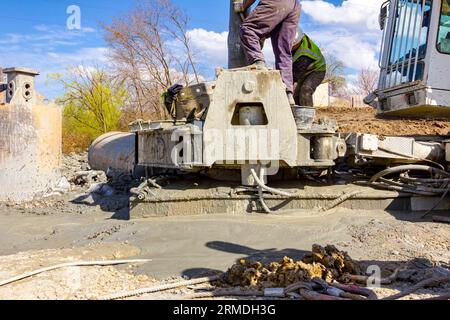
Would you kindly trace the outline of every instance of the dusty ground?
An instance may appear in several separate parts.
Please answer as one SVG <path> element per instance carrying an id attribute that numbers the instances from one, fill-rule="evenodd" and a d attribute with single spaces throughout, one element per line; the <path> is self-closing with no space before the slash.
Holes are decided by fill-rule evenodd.
<path id="1" fill-rule="evenodd" d="M 72 184 L 70 192 L 23 204 L 0 204 L 0 281 L 25 272 L 67 261 L 127 258 L 145 258 L 153 261 L 141 264 L 112 267 L 75 267 L 52 271 L 0 287 L 0 299 L 97 299 L 114 292 L 151 286 L 161 282 L 165 283 L 226 270 L 239 258 L 262 261 L 277 261 L 286 256 L 299 260 L 315 244 L 325 245 L 332 244 L 347 252 L 364 266 L 378 265 L 386 276 L 399 266 L 407 266 L 409 270 L 402 273 L 398 282 L 376 290 L 380 298 L 392 295 L 435 273 L 439 265 L 447 271 L 450 258 L 450 226 L 421 219 L 420 214 L 414 213 L 336 209 L 323 216 L 309 211 L 289 211 L 267 216 L 253 214 L 193 216 L 128 220 L 127 195 L 120 192 L 110 198 L 99 192 L 88 192 L 98 183 L 106 182 L 106 176 L 99 176 L 87 183 L 73 182 L 76 177 L 75 172 L 89 170 L 85 155 L 73 155 L 65 157 L 63 173 Z M 342 131 L 356 131 L 380 134 L 431 134 L 446 135 L 450 130 L 450 121 L 378 120 L 371 109 L 342 112 L 342 109 L 319 110 L 319 115 L 337 119 Z M 450 285 L 432 289 L 424 289 L 406 299 L 419 299 L 450 293 Z M 183 288 L 158 294 L 144 296 L 143 299 L 164 299 L 179 298 L 195 288 Z"/>
<path id="2" fill-rule="evenodd" d="M 342 108 L 324 108 L 318 109 L 318 117 L 326 117 L 335 119 L 338 121 L 340 132 L 353 132 L 368 133 L 382 135 L 434 135 L 445 136 L 450 133 L 450 121 L 440 120 L 416 120 L 394 119 L 381 119 L 376 117 L 375 109 L 369 107 L 356 109 Z"/>

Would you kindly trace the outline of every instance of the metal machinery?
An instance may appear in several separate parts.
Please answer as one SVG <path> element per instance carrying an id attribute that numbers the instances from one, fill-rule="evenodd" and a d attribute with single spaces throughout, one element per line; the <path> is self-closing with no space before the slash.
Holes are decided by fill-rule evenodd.
<path id="1" fill-rule="evenodd" d="M 382 6 L 380 16 L 380 26 L 383 31 L 382 45 L 380 59 L 380 75 L 378 88 L 373 94 L 366 98 L 366 102 L 377 108 L 380 114 L 387 116 L 417 117 L 421 118 L 432 117 L 450 117 L 450 79 L 448 75 L 450 70 L 450 0 L 388 0 Z"/>
<path id="2" fill-rule="evenodd" d="M 249 211 L 262 210 L 269 213 L 271 208 L 310 208 L 327 201 L 333 205 L 355 195 L 352 174 L 350 180 L 341 187 L 330 184 L 325 188 L 313 192 L 298 180 L 300 172 L 330 173 L 343 167 L 360 169 L 370 167 L 382 170 L 393 165 L 400 165 L 401 180 L 393 181 L 384 178 L 397 171 L 390 169 L 365 182 L 368 186 L 394 191 L 387 194 L 368 188 L 358 204 L 362 208 L 373 206 L 374 200 L 386 204 L 385 208 L 393 209 L 392 204 L 400 198 L 410 199 L 419 196 L 435 196 L 449 193 L 448 174 L 444 168 L 450 160 L 450 143 L 443 138 L 429 137 L 383 137 L 367 134 L 338 132 L 335 120 L 321 119 L 313 123 L 314 115 L 305 109 L 291 109 L 279 71 L 274 70 L 262 71 L 246 66 L 238 34 L 241 17 L 231 9 L 229 43 L 229 70 L 217 68 L 215 81 L 186 87 L 178 94 L 176 101 L 176 119 L 168 121 L 136 121 L 130 125 L 130 134 L 108 134 L 94 142 L 89 153 L 91 168 L 101 170 L 118 169 L 144 176 L 142 184 L 132 190 L 131 206 L 133 216 Z M 449 57 L 445 53 L 448 49 L 448 37 L 444 36 L 447 20 L 440 17 L 441 12 L 448 13 L 448 1 L 394 0 L 383 4 L 381 19 L 385 31 L 380 86 L 371 102 L 379 107 L 380 112 L 393 113 L 402 109 L 413 112 L 411 108 L 438 111 L 450 111 L 449 95 L 450 79 L 444 76 Z M 161 190 L 160 181 L 178 176 L 178 181 Z M 423 208 L 421 200 L 409 203 L 402 209 Z M 409 176 L 410 171 L 425 172 L 425 176 Z M 197 174 L 193 182 L 189 180 L 189 173 Z M 199 176 L 214 178 L 204 181 Z"/>
<path id="3" fill-rule="evenodd" d="M 214 83 L 207 83 L 185 88 L 177 95 L 177 121 L 149 122 L 138 121 L 131 125 L 131 131 L 137 134 L 137 163 L 143 167 L 172 169 L 190 172 L 211 171 L 213 175 L 219 170 L 241 170 L 242 185 L 251 186 L 257 185 L 252 176 L 251 169 L 258 171 L 261 167 L 267 171 L 264 175 L 270 175 L 270 169 L 276 170 L 285 168 L 310 167 L 327 169 L 333 167 L 337 158 L 345 155 L 346 147 L 345 141 L 336 135 L 336 124 L 323 122 L 298 129 L 285 92 L 285 88 L 278 71 L 263 71 L 241 68 L 242 69 L 218 70 L 217 79 Z M 191 120 L 186 120 L 195 114 Z"/>

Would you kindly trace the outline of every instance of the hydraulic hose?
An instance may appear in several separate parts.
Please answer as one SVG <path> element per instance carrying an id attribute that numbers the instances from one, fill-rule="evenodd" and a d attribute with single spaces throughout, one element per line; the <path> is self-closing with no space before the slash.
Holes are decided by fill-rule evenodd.
<path id="1" fill-rule="evenodd" d="M 294 198 L 295 196 L 295 194 L 290 193 L 266 186 L 263 182 L 258 176 L 255 170 L 253 169 L 251 169 L 251 173 L 254 179 L 258 185 L 260 187 L 264 190 L 273 194 L 283 196 L 289 198 Z"/>
<path id="2" fill-rule="evenodd" d="M 371 178 L 370 182 L 373 183 L 380 179 L 381 178 L 391 174 L 397 173 L 405 171 L 421 171 L 428 172 L 432 174 L 437 174 L 450 178 L 450 173 L 444 171 L 430 166 L 422 165 L 402 165 L 404 166 L 399 166 L 391 168 L 386 169 L 375 175 Z"/>

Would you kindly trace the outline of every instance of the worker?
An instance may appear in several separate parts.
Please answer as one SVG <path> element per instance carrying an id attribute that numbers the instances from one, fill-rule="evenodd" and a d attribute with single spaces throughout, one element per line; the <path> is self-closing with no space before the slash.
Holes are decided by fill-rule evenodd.
<path id="1" fill-rule="evenodd" d="M 326 61 L 319 47 L 303 32 L 301 28 L 298 28 L 292 49 L 293 63 L 293 76 L 295 89 L 294 96 L 296 105 L 313 107 L 313 95 L 317 88 L 323 81 L 326 75 Z"/>
<path id="2" fill-rule="evenodd" d="M 275 58 L 275 66 L 277 70 L 280 70 L 283 81 L 286 86 L 287 96 L 291 105 L 295 104 L 293 92 L 292 56 L 291 49 L 300 17 L 301 9 L 300 3 L 296 0 L 260 0 L 257 6 L 247 18 L 246 17 L 241 26 L 241 41 L 249 64 L 254 65 L 259 69 L 263 70 L 267 68 L 261 45 L 261 40 L 266 38 L 271 37 Z M 257 0 L 246 0 L 241 10 L 244 12 L 254 4 Z"/>

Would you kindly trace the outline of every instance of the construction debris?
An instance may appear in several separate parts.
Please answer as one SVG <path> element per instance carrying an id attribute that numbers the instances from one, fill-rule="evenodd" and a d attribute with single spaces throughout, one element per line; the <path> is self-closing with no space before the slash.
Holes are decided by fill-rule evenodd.
<path id="1" fill-rule="evenodd" d="M 313 245 L 312 252 L 304 256 L 300 261 L 294 262 L 294 260 L 288 257 L 283 258 L 281 262 L 274 262 L 264 265 L 260 262 L 251 262 L 244 259 L 240 260 L 228 270 L 226 277 L 227 283 L 234 286 L 247 286 L 268 288 L 269 287 L 286 287 L 295 283 L 305 281 L 310 281 L 316 278 L 322 279 L 329 283 L 333 281 L 347 282 L 347 274 L 358 275 L 362 274 L 359 264 L 352 259 L 346 252 L 340 251 L 334 246 L 330 245 L 323 247 L 319 245 Z"/>

